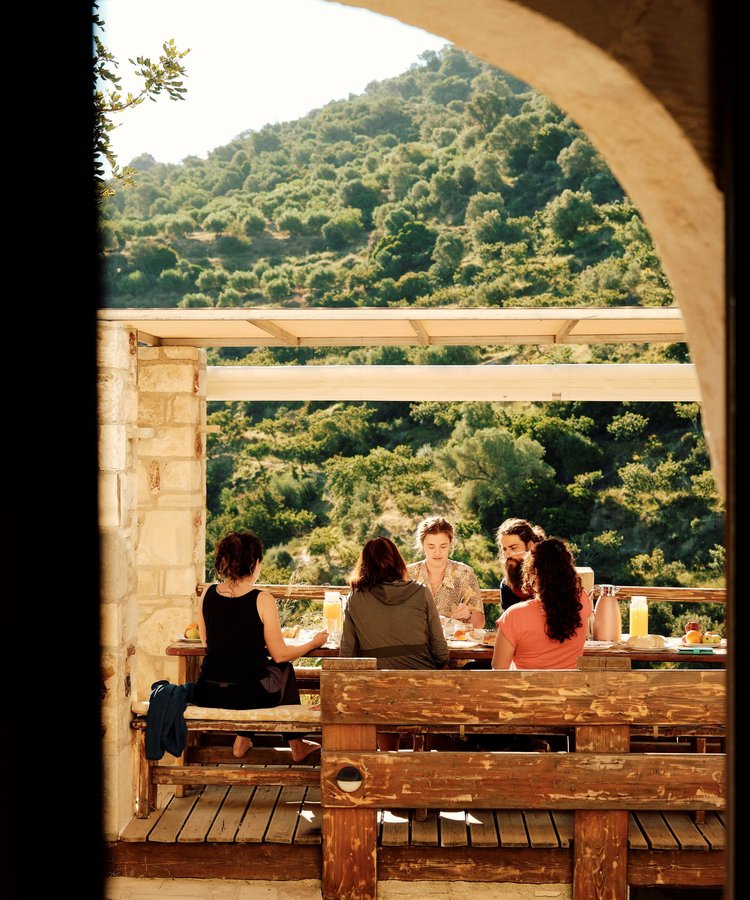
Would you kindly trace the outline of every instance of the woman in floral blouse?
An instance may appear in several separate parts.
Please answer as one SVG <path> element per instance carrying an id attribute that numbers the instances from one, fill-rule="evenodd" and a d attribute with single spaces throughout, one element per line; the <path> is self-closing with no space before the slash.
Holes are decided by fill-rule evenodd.
<path id="1" fill-rule="evenodd" d="M 454 535 L 453 525 L 441 516 L 431 516 L 421 522 L 416 531 L 416 547 L 426 555 L 421 561 L 409 564 L 407 570 L 409 578 L 424 583 L 429 587 L 441 615 L 466 622 L 468 626 L 483 628 L 485 624 L 485 612 L 480 589 L 475 573 L 470 566 L 449 558 Z"/>

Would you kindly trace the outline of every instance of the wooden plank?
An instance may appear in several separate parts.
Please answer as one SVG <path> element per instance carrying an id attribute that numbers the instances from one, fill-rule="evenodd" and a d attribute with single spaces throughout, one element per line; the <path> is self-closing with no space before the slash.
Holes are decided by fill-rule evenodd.
<path id="1" fill-rule="evenodd" d="M 300 812 L 306 788 L 298 786 L 286 786 L 282 789 L 264 839 L 269 843 L 292 844 L 295 831 L 299 820 Z"/>
<path id="2" fill-rule="evenodd" d="M 669 896 L 676 896 L 675 888 L 684 887 L 685 897 L 693 897 L 693 891 L 689 889 L 719 887 L 725 884 L 727 871 L 724 851 L 679 850 L 675 851 L 659 850 L 634 851 L 629 854 L 628 867 L 628 880 L 631 886 L 643 886 L 668 885 L 674 887 Z"/>
<path id="3" fill-rule="evenodd" d="M 588 900 L 594 896 L 599 900 L 626 900 L 628 894 L 627 871 L 628 850 L 627 846 L 628 824 L 628 809 L 608 808 L 609 804 L 602 803 L 597 810 L 578 807 L 574 814 L 573 883 L 573 900 Z M 576 727 L 575 736 L 576 753 L 571 755 L 584 761 L 595 758 L 597 754 L 616 756 L 629 749 L 630 731 L 627 725 L 601 727 L 589 726 Z M 626 789 L 632 792 L 633 786 L 629 784 Z M 631 756 L 627 752 L 623 758 Z"/>
<path id="4" fill-rule="evenodd" d="M 147 819 L 150 813 L 156 806 L 155 787 L 151 784 L 150 777 L 151 762 L 146 758 L 145 741 L 145 730 L 137 730 L 135 738 L 135 750 L 137 761 L 135 808 L 136 817 Z"/>
<path id="5" fill-rule="evenodd" d="M 572 812 L 556 810 L 551 812 L 552 817 L 558 836 L 560 847 L 567 848 L 571 846 L 574 834 L 574 817 Z"/>
<path id="6" fill-rule="evenodd" d="M 471 845 L 477 847 L 497 847 L 499 844 L 497 831 L 494 814 L 492 810 L 472 810 L 467 811 L 466 819 L 469 831 L 469 836 Z"/>
<path id="7" fill-rule="evenodd" d="M 669 829 L 660 812 L 643 812 L 639 811 L 636 816 L 640 826 L 651 848 L 656 850 L 660 850 L 678 849 L 679 846 L 673 834 Z"/>
<path id="8" fill-rule="evenodd" d="M 185 824 L 178 837 L 178 842 L 195 842 L 204 841 L 228 792 L 229 788 L 220 786 L 209 786 L 202 791 Z"/>
<path id="9" fill-rule="evenodd" d="M 241 784 L 269 784 L 305 786 L 318 784 L 319 774 L 317 768 L 274 766 L 255 767 L 245 766 L 220 767 L 216 766 L 159 766 L 154 768 L 152 778 L 155 784 L 199 784 L 203 785 L 220 784 L 224 785 Z"/>
<path id="10" fill-rule="evenodd" d="M 563 399 L 569 401 L 699 402 L 701 398 L 695 365 L 690 363 L 590 363 L 582 362 L 512 366 L 470 365 L 435 366 L 412 364 L 407 367 L 396 365 L 358 365 L 208 366 L 206 370 L 206 400 L 211 401 L 398 401 L 523 401 Z M 382 345 L 384 341 L 372 338 L 370 344 Z M 534 343 L 552 343 L 536 336 Z M 523 336 L 517 335 L 509 343 L 516 344 Z M 466 338 L 457 338 L 453 343 L 464 343 Z M 487 336 L 487 343 L 501 343 Z"/>
<path id="11" fill-rule="evenodd" d="M 621 724 L 658 725 L 666 722 L 685 725 L 720 724 L 726 722 L 726 674 L 723 670 L 539 671 L 457 670 L 397 670 L 324 672 L 326 688 L 321 694 L 322 720 L 342 724 L 466 725 L 495 723 L 503 725 L 558 726 Z"/>
<path id="12" fill-rule="evenodd" d="M 119 841 L 132 842 L 142 842 L 147 840 L 149 834 L 163 813 L 163 809 L 159 809 L 152 812 L 148 818 L 143 818 L 133 817 L 124 828 L 119 837 Z"/>
<path id="13" fill-rule="evenodd" d="M 200 886 L 209 883 L 199 879 L 217 879 L 227 887 L 213 891 L 215 897 L 239 896 L 238 890 L 231 887 L 231 880 L 243 881 L 282 882 L 288 881 L 291 872 L 294 879 L 320 880 L 321 851 L 319 846 L 256 844 L 199 843 L 179 844 L 118 842 L 108 848 L 107 874 L 137 878 L 142 887 L 133 891 L 140 900 L 145 900 L 146 879 L 154 879 L 153 886 L 157 891 L 161 884 L 167 892 L 155 893 L 154 897 L 167 897 L 171 891 L 174 896 L 181 884 L 176 880 L 169 884 L 169 879 L 191 879 L 182 883 L 182 896 L 184 900 L 204 896 Z M 252 895 L 254 888 L 245 888 Z"/>
<path id="14" fill-rule="evenodd" d="M 496 810 L 495 813 L 500 839 L 500 843 L 502 847 L 515 847 L 520 848 L 529 846 L 528 835 L 526 831 L 523 815 L 520 811 L 500 810 Z"/>
<path id="15" fill-rule="evenodd" d="M 304 801 L 302 805 L 294 840 L 295 844 L 321 844 L 322 811 L 320 797 L 320 791 L 319 787 L 307 787 Z"/>
<path id="16" fill-rule="evenodd" d="M 403 810 L 392 811 L 384 809 L 381 822 L 380 842 L 382 846 L 407 846 L 409 843 L 409 817 L 407 812 Z"/>
<path id="17" fill-rule="evenodd" d="M 380 880 L 443 882 L 447 887 L 456 882 L 500 882 L 512 884 L 522 883 L 555 885 L 559 897 L 559 885 L 572 882 L 571 850 L 516 848 L 424 847 L 416 854 L 413 847 L 404 848 L 386 847 L 379 851 L 378 872 Z M 482 884 L 478 884 L 476 894 L 481 897 Z M 511 886 L 508 897 L 516 897 Z M 544 893 L 537 890 L 537 897 Z"/>
<path id="18" fill-rule="evenodd" d="M 644 835 L 638 825 L 637 819 L 632 813 L 629 815 L 628 830 L 628 843 L 629 849 L 647 850 L 650 847 Z"/>
<path id="19" fill-rule="evenodd" d="M 632 586 L 619 586 L 618 599 L 628 599 L 633 595 L 645 595 L 652 602 L 726 603 L 726 588 Z M 295 602 L 312 600 L 322 602 L 325 591 L 335 590 L 345 594 L 349 591 L 349 585 L 257 584 L 278 599 Z M 484 588 L 480 590 L 483 602 L 487 605 L 497 605 L 500 601 L 500 589 Z M 197 583 L 196 594 L 199 598 L 210 583 Z"/>
<path id="20" fill-rule="evenodd" d="M 222 805 L 207 836 L 208 842 L 225 843 L 234 842 L 235 836 L 239 828 L 247 806 L 255 790 L 253 786 L 234 786 L 229 788 L 228 792 Z"/>
<path id="21" fill-rule="evenodd" d="M 416 820 L 412 819 L 411 826 L 411 846 L 425 847 L 429 846 L 436 847 L 439 839 L 438 810 L 434 809 L 428 809 L 424 819 Z"/>
<path id="22" fill-rule="evenodd" d="M 529 837 L 530 845 L 534 847 L 550 848 L 559 846 L 558 839 L 552 820 L 548 811 L 541 810 L 537 811 L 529 810 L 523 813 Z"/>
<path id="23" fill-rule="evenodd" d="M 235 837 L 236 843 L 258 843 L 262 842 L 275 807 L 276 801 L 281 791 L 281 787 L 277 785 L 261 785 L 256 788 L 252 798 Z"/>
<path id="24" fill-rule="evenodd" d="M 481 808 L 530 809 L 657 809 L 666 806 L 675 809 L 718 809 L 724 806 L 725 773 L 724 756 L 719 754 L 658 754 L 658 766 L 654 756 L 628 753 L 504 753 L 504 766 L 497 766 L 496 754 L 488 753 L 442 751 L 431 754 L 429 770 L 424 766 L 420 754 L 350 753 L 328 751 L 323 753 L 321 786 L 324 807 L 388 808 L 396 796 L 404 806 L 444 809 Z M 336 785 L 336 773 L 345 766 L 353 766 L 365 774 L 363 784 L 353 795 Z M 671 773 L 669 779 L 664 778 L 664 771 Z"/>
<path id="25" fill-rule="evenodd" d="M 439 814 L 440 846 L 445 847 L 450 847 L 467 846 L 469 842 L 468 837 L 466 821 L 466 812 L 462 810 L 458 811 L 450 810 L 441 810 Z"/>
<path id="26" fill-rule="evenodd" d="M 197 800 L 197 794 L 182 798 L 172 796 L 159 820 L 149 834 L 148 840 L 153 842 L 176 843 L 178 835 Z"/>
<path id="27" fill-rule="evenodd" d="M 724 850 L 726 847 L 726 830 L 722 816 L 711 812 L 706 812 L 705 821 L 701 823 L 695 823 L 698 829 L 705 838 L 712 850 Z"/>
<path id="28" fill-rule="evenodd" d="M 708 850 L 708 845 L 705 839 L 694 823 L 689 813 L 664 811 L 663 816 L 668 826 L 676 838 L 681 848 L 687 850 L 697 849 Z"/>

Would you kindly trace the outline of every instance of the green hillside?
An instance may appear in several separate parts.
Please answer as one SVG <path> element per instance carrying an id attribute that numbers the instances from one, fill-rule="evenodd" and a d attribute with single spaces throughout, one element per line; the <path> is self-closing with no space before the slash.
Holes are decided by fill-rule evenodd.
<path id="1" fill-rule="evenodd" d="M 102 225 L 108 306 L 137 307 L 669 306 L 675 302 L 644 223 L 602 159 L 575 123 L 536 90 L 457 49 L 427 53 L 409 71 L 298 119 L 244 134 L 208 155 L 166 166 L 145 155 L 131 162 L 138 170 L 137 187 L 117 193 L 103 206 Z M 713 482 L 697 404 L 573 403 L 415 403 L 210 404 L 210 421 L 223 427 L 209 439 L 209 544 L 228 527 L 257 529 L 269 549 L 264 579 L 342 582 L 363 541 L 376 534 L 392 535 L 409 559 L 418 558 L 411 541 L 415 525 L 422 515 L 441 511 L 455 523 L 460 537 L 455 556 L 472 564 L 486 588 L 499 582 L 493 531 L 508 514 L 524 516 L 572 542 L 580 563 L 594 567 L 598 582 L 723 585 L 723 510 Z M 210 350 L 209 364 L 455 364 L 533 362 L 690 361 L 686 345 L 627 345 L 579 347 L 417 347 Z"/>

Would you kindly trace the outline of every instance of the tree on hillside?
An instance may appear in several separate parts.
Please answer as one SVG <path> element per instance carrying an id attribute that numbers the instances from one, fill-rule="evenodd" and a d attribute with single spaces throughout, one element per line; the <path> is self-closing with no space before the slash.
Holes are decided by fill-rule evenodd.
<path id="1" fill-rule="evenodd" d="M 155 103 L 157 97 L 165 91 L 172 100 L 182 100 L 186 90 L 181 79 L 187 74 L 181 61 L 191 50 L 179 51 L 171 39 L 163 44 L 163 52 L 157 62 L 142 56 L 128 62 L 137 67 L 135 74 L 144 82 L 138 94 L 127 93 L 124 97 L 120 92 L 121 78 L 115 72 L 119 64 L 103 43 L 98 34 L 94 33 L 94 74 L 96 86 L 94 94 L 95 121 L 94 128 L 94 176 L 98 200 L 114 195 L 116 183 L 124 187 L 134 185 L 135 168 L 130 167 L 120 168 L 110 142 L 110 133 L 116 127 L 111 117 L 139 105 L 147 98 Z M 105 24 L 97 12 L 98 2 L 93 4 L 93 27 L 104 32 Z M 110 180 L 104 177 L 104 160 L 109 164 L 112 174 Z"/>

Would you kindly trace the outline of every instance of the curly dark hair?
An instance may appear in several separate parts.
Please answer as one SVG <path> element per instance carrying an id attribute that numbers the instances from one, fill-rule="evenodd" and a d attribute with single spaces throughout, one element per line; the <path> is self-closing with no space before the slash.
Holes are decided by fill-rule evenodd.
<path id="1" fill-rule="evenodd" d="M 407 576 L 406 564 L 396 545 L 389 538 L 380 537 L 369 540 L 365 543 L 355 566 L 350 575 L 349 581 L 351 588 L 355 591 L 365 590 L 386 582 L 406 580 Z"/>
<path id="2" fill-rule="evenodd" d="M 227 580 L 235 580 L 252 574 L 257 563 L 262 560 L 264 548 L 261 539 L 251 531 L 240 532 L 230 531 L 221 539 L 216 542 L 214 567 L 217 575 L 221 578 Z"/>
<path id="3" fill-rule="evenodd" d="M 550 639 L 562 642 L 572 637 L 582 625 L 580 596 L 582 589 L 582 582 L 575 568 L 575 563 L 567 543 L 560 538 L 548 537 L 533 545 L 523 561 L 523 583 L 527 591 L 536 593 L 541 600 L 546 616 L 545 631 Z"/>

